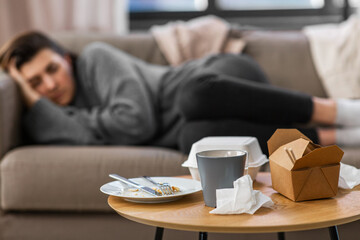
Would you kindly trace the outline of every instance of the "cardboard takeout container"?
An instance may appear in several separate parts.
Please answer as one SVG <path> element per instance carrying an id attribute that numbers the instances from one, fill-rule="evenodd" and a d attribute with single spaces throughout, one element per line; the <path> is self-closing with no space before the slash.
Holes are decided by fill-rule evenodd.
<path id="1" fill-rule="evenodd" d="M 343 155 L 343 151 L 335 145 L 326 147 L 322 147 L 313 143 L 312 141 L 296 129 L 277 129 L 268 142 L 269 158 L 272 182 L 273 188 L 281 194 L 294 201 L 300 201 L 332 197 L 337 194 L 340 165 L 341 160 Z M 290 158 L 289 149 L 291 149 L 295 158 Z"/>

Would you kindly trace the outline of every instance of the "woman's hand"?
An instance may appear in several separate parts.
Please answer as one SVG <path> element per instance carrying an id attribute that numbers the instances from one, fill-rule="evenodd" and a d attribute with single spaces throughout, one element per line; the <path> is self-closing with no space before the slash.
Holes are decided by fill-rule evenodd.
<path id="1" fill-rule="evenodd" d="M 18 70 L 15 65 L 15 59 L 10 60 L 9 69 L 8 67 L 10 76 L 14 79 L 16 83 L 20 88 L 23 98 L 27 107 L 32 107 L 34 103 L 40 99 L 40 94 L 35 91 L 25 79 L 24 79 L 22 75 Z"/>

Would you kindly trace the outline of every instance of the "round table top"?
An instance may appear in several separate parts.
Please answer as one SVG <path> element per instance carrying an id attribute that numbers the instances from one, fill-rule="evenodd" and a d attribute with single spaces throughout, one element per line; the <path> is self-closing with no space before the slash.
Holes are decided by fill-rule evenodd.
<path id="1" fill-rule="evenodd" d="M 248 214 L 228 215 L 218 215 L 208 213 L 213 209 L 204 205 L 203 197 L 201 191 L 184 197 L 174 202 L 151 204 L 128 202 L 118 197 L 112 196 L 108 197 L 108 204 L 120 215 L 130 220 L 148 225 L 166 228 L 181 230 L 211 232 L 239 233 L 280 232 L 315 229 L 348 223 L 360 219 L 360 185 L 352 190 L 339 189 L 338 194 L 333 198 L 324 199 L 299 202 L 294 202 L 281 195 L 271 188 L 271 173 L 259 173 L 253 187 L 271 198 L 274 203 L 273 208 L 261 208 L 253 215 Z"/>

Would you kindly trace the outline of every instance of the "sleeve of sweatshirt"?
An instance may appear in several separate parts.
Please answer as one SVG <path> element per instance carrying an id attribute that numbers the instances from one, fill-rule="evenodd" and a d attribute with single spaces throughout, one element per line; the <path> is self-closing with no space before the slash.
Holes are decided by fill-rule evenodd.
<path id="1" fill-rule="evenodd" d="M 27 114 L 25 120 L 25 127 L 30 136 L 38 143 L 71 144 L 81 145 L 98 144 L 139 144 L 144 143 L 153 137 L 156 131 L 155 117 L 151 105 L 142 90 L 137 81 L 133 81 L 129 80 L 118 86 L 118 90 L 114 89 L 107 103 L 103 105 L 89 109 L 81 109 L 74 107 L 62 107 L 55 104 L 45 98 L 41 98 L 30 110 Z"/>
<path id="2" fill-rule="evenodd" d="M 101 142 L 100 138 L 90 129 L 82 124 L 74 115 L 74 111 L 68 108 L 61 107 L 56 105 L 47 99 L 42 97 L 40 100 L 36 102 L 30 110 L 26 113 L 24 121 L 25 129 L 33 140 L 37 143 L 48 144 L 74 144 L 78 145 L 85 144 L 100 144 Z"/>

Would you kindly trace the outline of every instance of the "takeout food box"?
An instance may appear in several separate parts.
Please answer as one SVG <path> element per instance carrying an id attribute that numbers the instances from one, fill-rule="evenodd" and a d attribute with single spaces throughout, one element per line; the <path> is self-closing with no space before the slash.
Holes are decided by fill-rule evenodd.
<path id="1" fill-rule="evenodd" d="M 332 197 L 337 194 L 340 165 L 340 162 L 344 152 L 337 146 L 322 147 L 314 143 L 299 131 L 295 129 L 277 129 L 268 142 L 269 158 L 272 182 L 272 187 L 281 194 L 294 201 L 300 201 Z M 289 149 L 293 153 L 294 157 L 290 159 Z"/>

